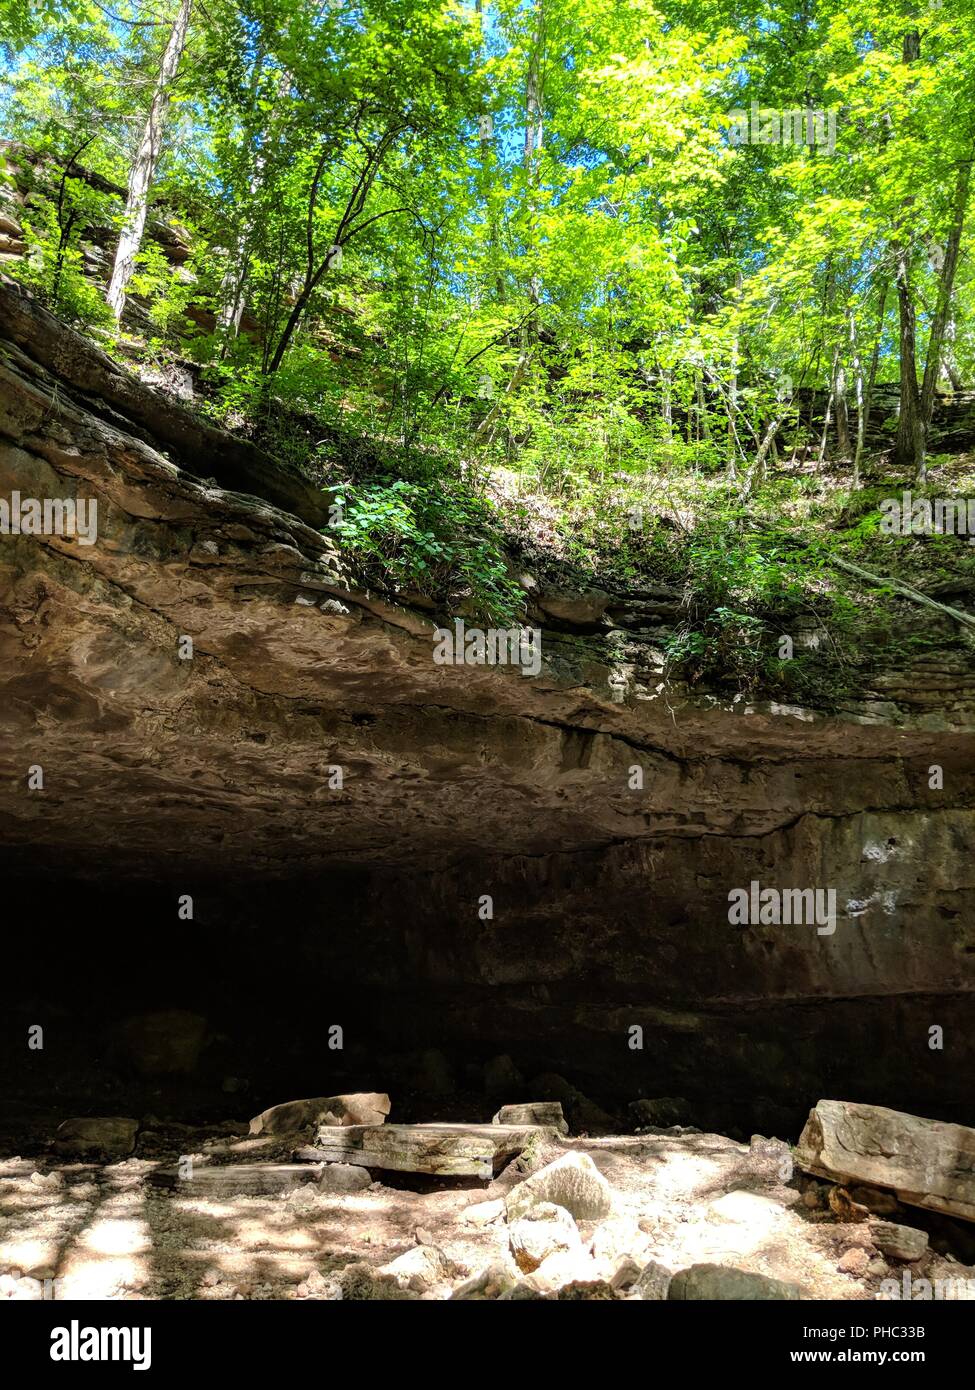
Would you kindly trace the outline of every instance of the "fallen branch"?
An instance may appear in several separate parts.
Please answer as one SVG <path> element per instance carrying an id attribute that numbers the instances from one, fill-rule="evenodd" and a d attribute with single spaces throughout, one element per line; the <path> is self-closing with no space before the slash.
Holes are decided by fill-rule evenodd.
<path id="1" fill-rule="evenodd" d="M 911 586 L 893 578 L 875 574 L 849 561 L 830 555 L 827 562 L 871 584 L 887 588 L 917 603 L 947 615 L 960 624 L 975 630 L 975 617 L 955 608 L 941 603 Z"/>
<path id="2" fill-rule="evenodd" d="M 914 587 L 894 578 L 877 574 L 854 563 L 827 552 L 823 556 L 824 561 L 874 586 L 887 588 L 912 601 L 946 615 L 962 625 L 975 630 L 975 617 L 963 611 L 941 603 Z M 770 531 L 770 524 L 759 518 L 745 514 L 745 521 L 760 531 Z M 795 536 L 780 537 L 799 545 L 803 544 Z"/>

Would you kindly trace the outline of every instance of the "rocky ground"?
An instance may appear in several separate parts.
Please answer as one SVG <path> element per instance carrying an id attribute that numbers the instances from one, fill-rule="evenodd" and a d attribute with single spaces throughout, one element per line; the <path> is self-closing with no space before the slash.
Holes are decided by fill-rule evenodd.
<path id="1" fill-rule="evenodd" d="M 489 1182 L 355 1171 L 361 1190 L 335 1193 L 314 1180 L 276 1195 L 197 1199 L 153 1185 L 151 1174 L 192 1152 L 196 1161 L 287 1161 L 294 1140 L 240 1139 L 246 1127 L 226 1123 L 209 1131 L 160 1124 L 141 1131 L 135 1153 L 120 1161 L 77 1162 L 55 1156 L 4 1159 L 0 1166 L 0 1296 L 42 1298 L 45 1278 L 58 1280 L 55 1296 L 70 1299 L 231 1299 L 666 1298 L 671 1275 L 701 1264 L 720 1267 L 720 1274 L 686 1276 L 670 1289 L 670 1297 L 740 1297 L 868 1300 L 891 1295 L 885 1280 L 970 1280 L 949 1296 L 975 1296 L 975 1254 L 963 1223 L 946 1224 L 881 1192 L 845 1191 L 795 1171 L 788 1144 L 755 1136 L 750 1144 L 678 1127 L 626 1136 L 541 1140 Z M 762 1278 L 741 1283 L 737 1270 Z"/>

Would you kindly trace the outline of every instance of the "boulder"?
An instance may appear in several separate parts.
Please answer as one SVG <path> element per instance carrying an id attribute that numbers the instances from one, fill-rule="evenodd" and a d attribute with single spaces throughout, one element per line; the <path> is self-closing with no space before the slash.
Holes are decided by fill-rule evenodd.
<path id="1" fill-rule="evenodd" d="M 578 1220 L 601 1220 L 611 1213 L 613 1205 L 612 1190 L 587 1154 L 571 1152 L 552 1162 L 511 1189 L 505 1199 L 508 1221 L 514 1221 L 542 1203 L 550 1203 L 563 1208 Z"/>
<path id="2" fill-rule="evenodd" d="M 861 1184 L 892 1190 L 900 1201 L 971 1221 L 975 1220 L 975 1129 L 939 1121 L 927 1120 L 883 1107 L 823 1099 L 811 1112 L 794 1155 L 797 1164 L 807 1171 L 837 1182 Z"/>
<path id="3" fill-rule="evenodd" d="M 511 1057 L 505 1053 L 491 1059 L 484 1065 L 483 1074 L 485 1090 L 488 1096 L 499 1097 L 506 1093 L 517 1092 L 524 1087 L 524 1078 Z"/>
<path id="4" fill-rule="evenodd" d="M 120 1117 L 76 1118 L 66 1120 L 59 1126 L 55 1136 L 55 1146 L 61 1153 L 82 1154 L 97 1152 L 115 1157 L 130 1155 L 134 1149 L 138 1123 L 135 1119 Z"/>
<path id="5" fill-rule="evenodd" d="M 679 1271 L 670 1282 L 667 1296 L 669 1301 L 701 1300 L 706 1301 L 724 1300 L 745 1301 L 795 1301 L 801 1298 L 801 1290 L 798 1285 L 732 1267 L 703 1263 Z"/>
<path id="6" fill-rule="evenodd" d="M 504 1106 L 493 1116 L 492 1123 L 498 1125 L 536 1125 L 554 1128 L 559 1133 L 565 1135 L 570 1131 L 564 1116 L 561 1103 L 557 1101 L 538 1101 Z"/>
<path id="7" fill-rule="evenodd" d="M 412 1084 L 416 1090 L 429 1095 L 449 1095 L 455 1091 L 455 1082 L 453 1070 L 448 1059 L 444 1053 L 436 1049 L 427 1049 L 419 1055 L 412 1072 Z"/>
<path id="8" fill-rule="evenodd" d="M 250 1136 L 299 1132 L 309 1127 L 320 1125 L 339 1127 L 383 1124 L 391 1109 L 389 1096 L 384 1093 L 355 1093 L 293 1101 L 273 1106 L 252 1119 L 249 1126 Z"/>
<path id="9" fill-rule="evenodd" d="M 127 1019 L 119 1026 L 116 1036 L 116 1048 L 139 1074 L 146 1077 L 174 1075 L 188 1075 L 195 1071 L 208 1033 L 207 1019 L 198 1014 L 180 1008 L 143 1014 Z"/>
<path id="10" fill-rule="evenodd" d="M 888 1259 L 910 1262 L 920 1259 L 928 1252 L 929 1238 L 925 1231 L 891 1222 L 879 1222 L 870 1230 L 874 1245 Z"/>
<path id="11" fill-rule="evenodd" d="M 574 1132 L 611 1132 L 616 1127 L 611 1117 L 563 1077 L 553 1073 L 544 1073 L 531 1082 L 531 1090 L 546 1100 L 556 1100 L 560 1102 Z"/>
<path id="12" fill-rule="evenodd" d="M 318 1186 L 323 1193 L 340 1195 L 364 1190 L 370 1187 L 372 1180 L 367 1170 L 358 1166 L 342 1164 L 325 1164 L 322 1168 Z"/>
<path id="13" fill-rule="evenodd" d="M 534 1271 L 551 1254 L 576 1250 L 581 1245 L 581 1238 L 573 1217 L 563 1208 L 551 1203 L 541 1203 L 531 1209 L 523 1216 L 511 1223 L 509 1230 L 509 1242 L 512 1255 L 519 1268 L 524 1272 Z"/>
<path id="14" fill-rule="evenodd" d="M 669 1128 L 676 1125 L 683 1126 L 690 1122 L 690 1107 L 685 1099 L 678 1097 L 662 1097 L 654 1099 L 642 1098 L 629 1104 L 629 1112 L 634 1125 L 639 1128 Z"/>
<path id="15" fill-rule="evenodd" d="M 671 1270 L 656 1261 L 651 1260 L 645 1264 L 630 1292 L 630 1296 L 645 1301 L 666 1301 L 673 1276 Z"/>

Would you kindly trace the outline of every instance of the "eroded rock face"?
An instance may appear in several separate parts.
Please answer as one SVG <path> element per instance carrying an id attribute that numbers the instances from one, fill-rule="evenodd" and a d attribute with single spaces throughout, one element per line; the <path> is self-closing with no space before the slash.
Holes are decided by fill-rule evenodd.
<path id="1" fill-rule="evenodd" d="M 325 495 L 306 479 L 278 473 L 258 452 L 198 423 L 65 330 L 8 282 L 0 285 L 0 496 L 97 500 L 97 542 L 54 535 L 0 535 L 0 814 L 7 871 L 97 880 L 110 856 L 113 881 L 216 884 L 206 907 L 235 955 L 260 979 L 268 956 L 246 919 L 273 920 L 288 900 L 289 965 L 310 994 L 328 978 L 348 1009 L 365 991 L 389 1051 L 437 1048 L 513 1059 L 512 1076 L 559 1070 L 597 1098 L 676 1095 L 699 1101 L 702 1079 L 733 1101 L 736 1087 L 786 1099 L 802 1110 L 856 1076 L 869 1099 L 946 1110 L 969 1105 L 972 952 L 975 671 L 954 655 L 891 674 L 832 712 L 715 698 L 665 686 L 647 619 L 673 595 L 614 597 L 612 631 L 590 631 L 605 596 L 560 609 L 542 635 L 542 671 L 436 665 L 431 613 L 360 588 L 323 527 Z M 728 893 L 751 885 L 833 889 L 835 927 L 729 924 Z M 948 1068 L 925 1045 L 932 1022 L 965 1043 Z M 340 1091 L 390 1083 L 378 1073 L 310 1081 Z M 896 1091 L 882 1040 L 914 1039 L 897 1063 Z"/>

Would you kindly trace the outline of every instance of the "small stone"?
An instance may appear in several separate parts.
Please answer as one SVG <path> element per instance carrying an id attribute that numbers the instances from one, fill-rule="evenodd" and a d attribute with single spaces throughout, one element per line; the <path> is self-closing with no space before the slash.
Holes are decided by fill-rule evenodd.
<path id="1" fill-rule="evenodd" d="M 927 1233 L 912 1227 L 886 1222 L 878 1222 L 871 1230 L 873 1242 L 881 1253 L 888 1258 L 905 1262 L 911 1262 L 921 1258 L 928 1250 L 929 1238 Z"/>
<path id="2" fill-rule="evenodd" d="M 423 1245 L 406 1252 L 381 1268 L 379 1274 L 392 1276 L 399 1288 L 421 1293 L 427 1293 L 438 1284 L 446 1282 L 453 1272 L 453 1266 L 441 1249 L 432 1245 Z"/>
<path id="3" fill-rule="evenodd" d="M 850 1274 L 856 1277 L 861 1277 L 866 1274 L 870 1261 L 870 1255 L 865 1249 L 859 1246 L 852 1246 L 845 1251 L 838 1261 L 837 1268 L 839 1272 Z"/>
<path id="4" fill-rule="evenodd" d="M 491 1224 L 505 1215 L 505 1203 L 503 1199 L 497 1199 L 473 1204 L 462 1211 L 462 1218 L 465 1223 L 476 1226 L 485 1226 Z"/>
<path id="5" fill-rule="evenodd" d="M 642 1272 L 640 1266 L 630 1254 L 624 1254 L 617 1261 L 608 1281 L 612 1289 L 616 1291 L 629 1289 L 639 1281 Z"/>
<path id="6" fill-rule="evenodd" d="M 46 1175 L 36 1172 L 31 1175 L 30 1182 L 33 1186 L 43 1189 L 55 1189 L 63 1186 L 63 1177 L 60 1172 L 54 1171 Z"/>
<path id="7" fill-rule="evenodd" d="M 500 1296 L 500 1301 L 545 1301 L 546 1296 L 538 1290 L 527 1279 L 520 1282 Z"/>
<path id="8" fill-rule="evenodd" d="M 645 1264 L 631 1290 L 631 1296 L 646 1301 L 667 1301 L 669 1289 L 673 1276 L 670 1270 L 656 1261 L 652 1260 Z"/>

